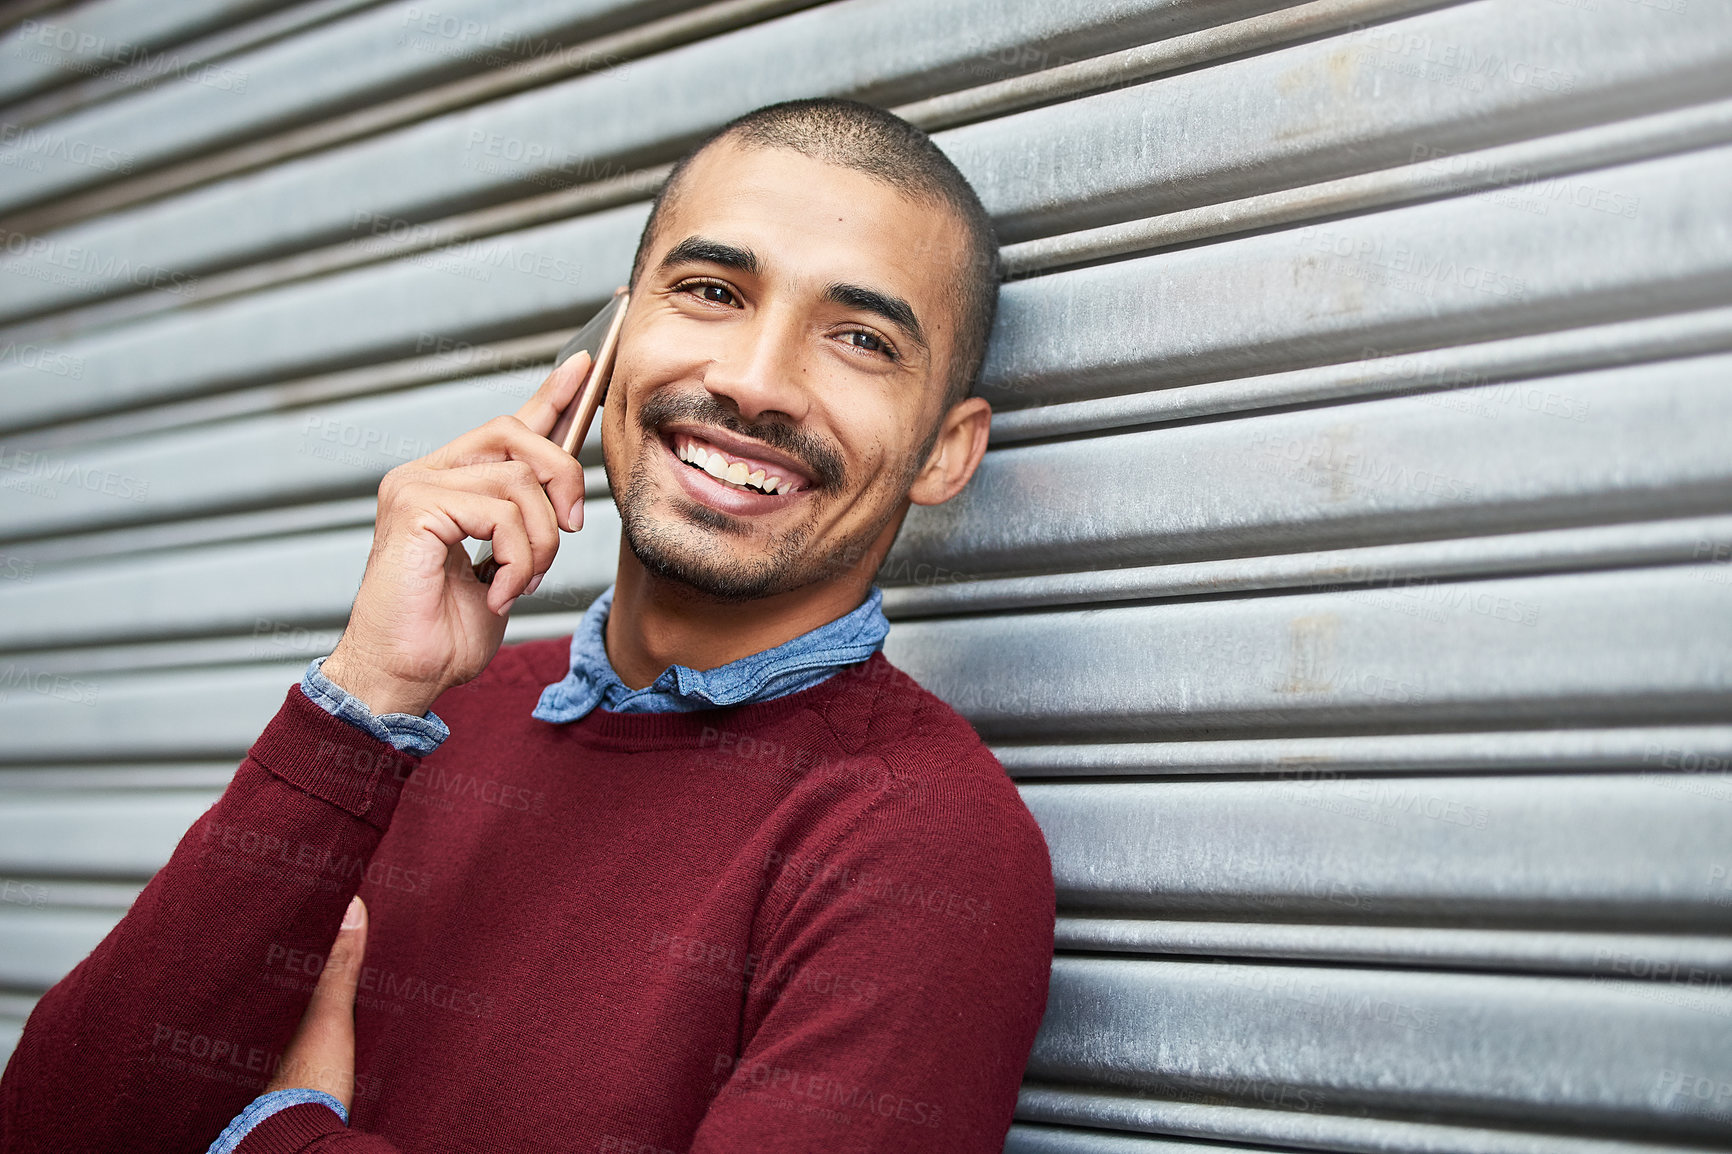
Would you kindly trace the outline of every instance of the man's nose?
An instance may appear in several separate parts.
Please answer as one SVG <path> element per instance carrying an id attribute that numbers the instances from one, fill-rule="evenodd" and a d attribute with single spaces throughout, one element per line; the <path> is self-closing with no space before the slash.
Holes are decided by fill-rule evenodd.
<path id="1" fill-rule="evenodd" d="M 766 414 L 775 412 L 796 425 L 805 419 L 809 403 L 799 327 L 796 319 L 762 314 L 735 326 L 704 371 L 704 385 L 713 395 L 731 400 L 743 420 L 756 421 Z"/>

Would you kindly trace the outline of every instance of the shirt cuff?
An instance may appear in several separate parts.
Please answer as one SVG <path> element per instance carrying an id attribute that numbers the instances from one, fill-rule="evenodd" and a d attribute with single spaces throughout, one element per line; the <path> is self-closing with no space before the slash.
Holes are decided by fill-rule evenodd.
<path id="1" fill-rule="evenodd" d="M 231 1154 L 250 1131 L 272 1115 L 292 1106 L 308 1103 L 327 1105 L 347 1125 L 348 1113 L 341 1103 L 331 1095 L 321 1091 L 303 1088 L 290 1088 L 267 1093 L 257 1098 L 238 1115 L 208 1149 L 206 1154 Z"/>
<path id="2" fill-rule="evenodd" d="M 332 682 L 319 671 L 328 654 L 311 661 L 300 683 L 307 697 L 329 713 L 357 727 L 399 750 L 419 756 L 430 754 L 451 734 L 447 725 L 431 710 L 419 717 L 401 712 L 375 716 L 363 702 Z"/>

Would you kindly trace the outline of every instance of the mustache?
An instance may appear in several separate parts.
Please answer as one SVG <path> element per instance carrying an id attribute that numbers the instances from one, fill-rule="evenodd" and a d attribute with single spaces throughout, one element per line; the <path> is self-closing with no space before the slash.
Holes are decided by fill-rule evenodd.
<path id="1" fill-rule="evenodd" d="M 654 435 L 660 426 L 671 421 L 711 425 L 762 443 L 790 456 L 813 475 L 815 488 L 838 489 L 846 482 L 846 465 L 840 453 L 816 436 L 782 422 L 747 422 L 709 394 L 674 394 L 659 392 L 648 398 L 639 409 L 638 422 L 644 432 Z"/>

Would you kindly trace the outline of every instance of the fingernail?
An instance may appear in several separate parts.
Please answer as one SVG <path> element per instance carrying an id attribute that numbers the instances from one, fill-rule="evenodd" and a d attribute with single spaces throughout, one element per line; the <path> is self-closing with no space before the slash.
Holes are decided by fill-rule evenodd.
<path id="1" fill-rule="evenodd" d="M 340 928 L 345 930 L 359 928 L 364 923 L 364 910 L 361 900 L 358 896 L 352 898 L 347 908 Z"/>
<path id="2" fill-rule="evenodd" d="M 583 502 L 581 499 L 574 504 L 568 515 L 568 526 L 571 531 L 578 531 L 582 527 L 583 507 Z"/>
<path id="3" fill-rule="evenodd" d="M 502 605 L 499 611 L 499 616 L 506 616 L 519 598 L 513 597 Z"/>
<path id="4" fill-rule="evenodd" d="M 534 576 L 531 581 L 524 590 L 522 595 L 532 595 L 542 582 L 545 572 Z"/>

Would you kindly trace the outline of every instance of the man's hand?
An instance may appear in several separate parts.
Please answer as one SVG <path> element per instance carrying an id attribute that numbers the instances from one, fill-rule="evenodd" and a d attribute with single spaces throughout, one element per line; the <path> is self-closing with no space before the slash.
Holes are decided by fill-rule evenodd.
<path id="1" fill-rule="evenodd" d="M 299 1088 L 323 1091 L 338 1099 L 347 1111 L 353 1106 L 355 1060 L 354 1001 L 366 943 L 366 909 L 360 898 L 354 897 L 319 977 L 312 999 L 279 1068 L 267 1087 L 267 1092 Z"/>
<path id="2" fill-rule="evenodd" d="M 373 545 L 347 627 L 321 672 L 341 688 L 361 699 L 375 715 L 398 712 L 421 716 L 441 691 L 479 676 L 502 643 L 506 613 L 517 596 L 533 589 L 554 560 L 562 529 L 581 529 L 584 492 L 582 466 L 547 438 L 562 410 L 571 402 L 591 359 L 583 352 L 560 365 L 514 415 L 497 417 L 427 455 L 390 470 L 381 481 Z M 475 579 L 464 538 L 489 539 L 500 568 L 488 586 Z"/>

